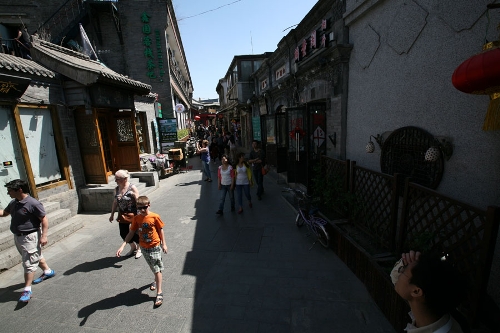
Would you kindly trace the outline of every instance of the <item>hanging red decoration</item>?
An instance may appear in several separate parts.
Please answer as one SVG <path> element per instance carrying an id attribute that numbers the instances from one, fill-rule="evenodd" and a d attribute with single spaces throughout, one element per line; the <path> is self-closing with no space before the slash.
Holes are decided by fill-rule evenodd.
<path id="1" fill-rule="evenodd" d="M 500 130 L 500 42 L 493 42 L 485 45 L 482 53 L 472 56 L 457 67 L 452 76 L 452 82 L 455 88 L 463 92 L 471 94 L 479 94 L 490 95 L 490 104 L 484 121 L 483 130 Z"/>
<path id="2" fill-rule="evenodd" d="M 194 120 L 199 120 L 202 118 L 200 116 L 196 115 L 195 117 L 194 115 Z"/>
<path id="3" fill-rule="evenodd" d="M 295 139 L 297 133 L 299 134 L 299 138 L 302 139 L 306 133 L 298 126 L 296 126 L 291 132 L 290 130 L 289 136 L 290 134 L 290 138 Z"/>

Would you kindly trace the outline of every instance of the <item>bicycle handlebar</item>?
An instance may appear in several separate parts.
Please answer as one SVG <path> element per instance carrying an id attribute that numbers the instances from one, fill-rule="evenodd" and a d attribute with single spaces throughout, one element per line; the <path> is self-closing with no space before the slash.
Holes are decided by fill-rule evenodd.
<path id="1" fill-rule="evenodd" d="M 303 191 L 298 189 L 288 188 L 283 188 L 283 191 L 292 192 L 294 192 L 301 195 L 306 198 L 310 198 L 310 197 L 307 193 Z"/>

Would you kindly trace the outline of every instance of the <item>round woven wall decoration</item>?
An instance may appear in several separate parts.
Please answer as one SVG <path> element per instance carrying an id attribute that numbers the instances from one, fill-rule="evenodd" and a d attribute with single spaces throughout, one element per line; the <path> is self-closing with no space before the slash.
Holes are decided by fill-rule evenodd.
<path id="1" fill-rule="evenodd" d="M 407 177 L 411 177 L 411 181 L 426 187 L 433 189 L 437 188 L 442 178 L 443 171 L 444 167 L 443 154 L 440 149 L 436 152 L 440 157 L 433 161 L 425 161 L 425 154 L 430 147 L 435 146 L 435 140 L 433 136 L 427 132 L 417 127 L 403 127 L 392 132 L 390 136 L 385 140 L 382 147 L 381 160 L 381 172 L 391 175 L 398 173 L 402 174 Z"/>

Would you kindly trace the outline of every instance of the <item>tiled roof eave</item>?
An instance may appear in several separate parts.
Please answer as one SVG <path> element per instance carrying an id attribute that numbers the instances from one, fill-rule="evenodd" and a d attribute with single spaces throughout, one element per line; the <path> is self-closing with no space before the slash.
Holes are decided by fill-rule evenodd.
<path id="1" fill-rule="evenodd" d="M 111 85 L 117 85 L 141 94 L 147 94 L 151 91 L 151 86 L 139 81 L 133 80 L 106 67 L 97 61 L 91 60 L 88 56 L 39 39 L 33 36 L 33 51 L 34 55 L 39 55 L 40 61 L 44 62 L 51 63 L 55 70 L 82 84 L 88 86 L 100 82 L 106 82 Z"/>

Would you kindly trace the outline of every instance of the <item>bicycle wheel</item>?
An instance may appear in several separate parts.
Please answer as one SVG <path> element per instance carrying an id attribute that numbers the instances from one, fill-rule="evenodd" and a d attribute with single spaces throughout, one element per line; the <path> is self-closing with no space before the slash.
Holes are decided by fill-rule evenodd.
<path id="1" fill-rule="evenodd" d="M 297 227 L 301 227 L 303 226 L 305 221 L 304 220 L 300 211 L 297 213 L 296 220 L 296 225 Z"/>
<path id="2" fill-rule="evenodd" d="M 329 236 L 324 227 L 324 226 L 319 223 L 315 221 L 314 222 L 315 226 L 315 230 L 318 240 L 323 247 L 327 248 L 329 247 L 330 241 Z"/>

